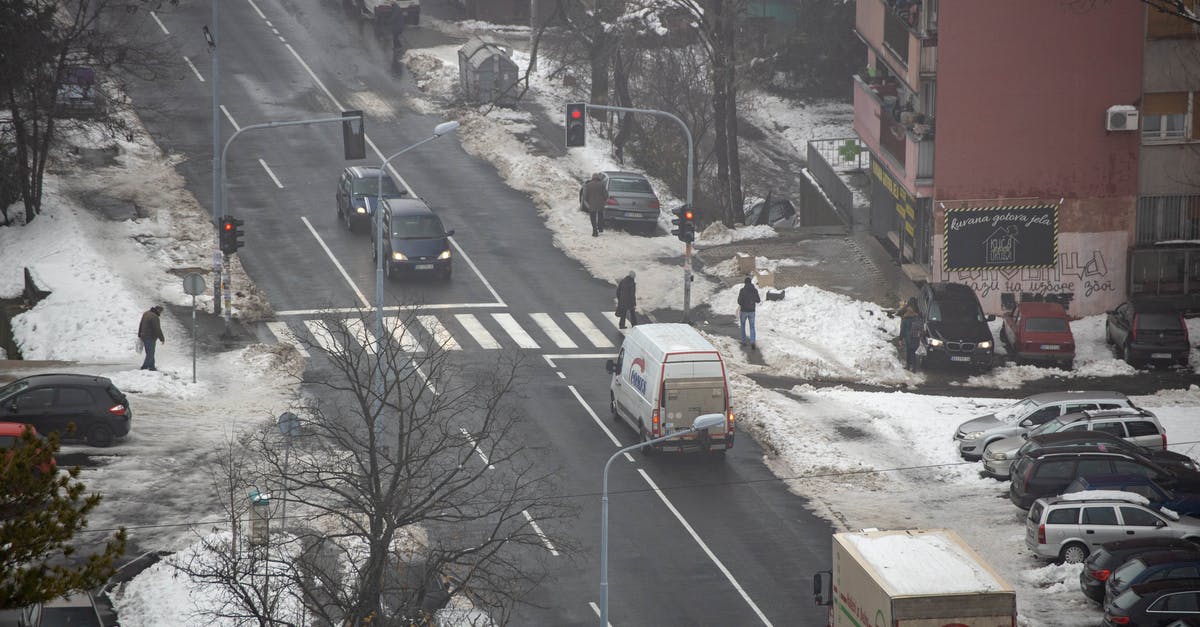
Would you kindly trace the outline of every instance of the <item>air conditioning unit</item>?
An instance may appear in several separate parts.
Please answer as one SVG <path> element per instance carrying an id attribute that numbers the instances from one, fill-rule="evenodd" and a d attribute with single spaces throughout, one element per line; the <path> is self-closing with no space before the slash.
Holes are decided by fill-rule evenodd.
<path id="1" fill-rule="evenodd" d="M 1136 107 L 1127 105 L 1115 105 L 1108 108 L 1106 114 L 1106 131 L 1136 131 L 1139 127 L 1139 114 Z"/>

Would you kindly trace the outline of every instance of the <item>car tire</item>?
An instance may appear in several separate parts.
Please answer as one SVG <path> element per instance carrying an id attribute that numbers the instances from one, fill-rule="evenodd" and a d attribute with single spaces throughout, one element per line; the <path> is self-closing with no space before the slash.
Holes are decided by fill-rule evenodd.
<path id="1" fill-rule="evenodd" d="M 654 446 L 643 446 L 640 450 L 644 456 L 649 457 L 653 456 L 656 452 Z M 641 428 L 641 441 L 646 442 L 652 439 L 644 427 Z"/>
<path id="2" fill-rule="evenodd" d="M 114 440 L 113 430 L 104 424 L 96 424 L 89 428 L 86 435 L 86 441 L 88 445 L 102 448 L 111 446 Z"/>
<path id="3" fill-rule="evenodd" d="M 393 272 L 391 263 L 385 261 L 384 265 L 383 263 L 385 277 L 388 281 L 392 281 L 395 277 Z"/>
<path id="4" fill-rule="evenodd" d="M 1066 371 L 1072 371 L 1074 366 L 1073 359 L 1069 359 L 1061 362 L 1061 369 Z"/>
<path id="5" fill-rule="evenodd" d="M 1122 353 L 1122 357 L 1125 362 L 1134 368 L 1138 367 L 1133 358 L 1131 348 L 1127 342 L 1123 348 Z"/>
<path id="6" fill-rule="evenodd" d="M 1063 547 L 1060 553 L 1060 562 L 1066 564 L 1083 563 L 1089 555 L 1089 551 L 1085 544 L 1076 542 L 1072 542 Z"/>
<path id="7" fill-rule="evenodd" d="M 441 274 L 439 278 L 442 282 L 446 282 L 446 283 L 450 282 L 452 275 L 452 269 L 448 268 Z"/>
<path id="8" fill-rule="evenodd" d="M 621 420 L 617 407 L 615 400 L 615 395 L 610 391 L 610 412 L 612 420 L 619 423 Z"/>

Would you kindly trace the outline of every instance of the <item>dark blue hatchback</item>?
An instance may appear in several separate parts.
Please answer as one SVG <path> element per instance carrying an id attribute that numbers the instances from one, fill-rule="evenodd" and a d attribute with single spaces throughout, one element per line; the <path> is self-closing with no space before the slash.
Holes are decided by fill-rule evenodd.
<path id="1" fill-rule="evenodd" d="M 403 198 L 399 199 L 385 199 L 383 217 L 383 248 L 385 273 L 390 279 L 400 274 L 421 275 L 433 275 L 448 281 L 452 273 L 452 256 L 449 238 L 454 234 L 453 230 L 446 231 L 439 217 L 420 199 Z M 377 249 L 374 242 L 375 234 L 372 230 L 372 243 L 373 259 Z"/>

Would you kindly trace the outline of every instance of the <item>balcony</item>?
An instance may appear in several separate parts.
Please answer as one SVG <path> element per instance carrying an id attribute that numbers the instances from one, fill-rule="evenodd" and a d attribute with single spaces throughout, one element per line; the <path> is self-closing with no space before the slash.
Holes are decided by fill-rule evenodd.
<path id="1" fill-rule="evenodd" d="M 855 31 L 864 43 L 875 53 L 875 57 L 885 62 L 909 85 L 915 88 L 924 80 L 932 80 L 936 72 L 937 22 L 938 0 L 857 0 L 856 5 Z"/>
<path id="2" fill-rule="evenodd" d="M 893 170 L 914 193 L 918 188 L 931 186 L 933 181 L 935 119 L 912 109 L 912 96 L 897 79 L 855 76 L 854 105 L 855 114 L 854 121 L 855 131 L 874 153 L 888 160 Z"/>

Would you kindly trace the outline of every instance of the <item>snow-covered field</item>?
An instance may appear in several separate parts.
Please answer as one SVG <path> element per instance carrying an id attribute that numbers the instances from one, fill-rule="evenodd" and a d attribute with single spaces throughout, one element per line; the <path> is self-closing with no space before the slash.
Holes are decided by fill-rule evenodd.
<path id="1" fill-rule="evenodd" d="M 138 533 L 167 550 L 186 551 L 204 529 L 191 530 L 189 523 L 213 524 L 218 507 L 197 498 L 207 493 L 205 458 L 242 427 L 277 416 L 296 398 L 294 354 L 268 345 L 199 356 L 199 383 L 191 384 L 186 322 L 168 312 L 163 325 L 169 343 L 159 356 L 160 374 L 140 372 L 132 339 L 140 312 L 156 302 L 191 305 L 174 270 L 204 266 L 211 235 L 207 214 L 188 193 L 173 167 L 179 157 L 162 155 L 151 143 L 110 142 L 120 149 L 118 164 L 80 179 L 48 178 L 45 212 L 29 227 L 0 229 L 0 298 L 19 295 L 25 266 L 52 296 L 14 319 L 14 331 L 26 358 L 78 360 L 63 370 L 104 374 L 129 394 L 139 421 L 112 462 L 84 475 L 88 485 L 126 508 L 122 513 L 104 505 L 91 517 L 93 529 L 126 524 L 180 524 Z M 888 386 L 919 385 L 924 376 L 904 371 L 890 342 L 900 325 L 883 311 L 895 305 L 860 302 L 810 285 L 789 290 L 787 300 L 762 303 L 757 317 L 763 366 L 751 364 L 733 338 L 711 336 L 732 365 L 734 395 L 740 422 L 771 453 L 766 461 L 787 484 L 839 528 L 953 527 L 1017 587 L 1023 625 L 1066 626 L 1096 624 L 1099 615 L 1077 591 L 1078 566 L 1050 566 L 1034 561 L 1024 549 L 1020 512 L 1003 497 L 1007 484 L 978 477 L 978 464 L 960 461 L 951 438 L 957 424 L 1010 401 L 800 386 L 787 390 L 762 389 L 745 375 L 762 370 L 795 377 L 841 378 Z M 562 158 L 531 156 L 517 137 L 532 128 L 532 116 L 521 111 L 463 111 L 458 139 L 473 153 L 492 162 L 513 187 L 529 193 L 563 253 L 580 260 L 596 276 L 613 282 L 626 271 L 604 263 L 617 250 L 637 268 L 644 310 L 679 302 L 679 268 L 659 260 L 679 252 L 673 237 L 646 238 L 616 232 L 594 240 L 576 203 L 577 184 L 588 173 L 614 165 L 602 140 L 589 138 L 589 147 Z M 1071 324 L 1079 346 L 1074 372 L 1010 365 L 966 381 L 969 386 L 1008 389 L 1032 379 L 1059 375 L 1068 387 L 1073 377 L 1133 374 L 1133 369 L 1112 357 L 1103 344 L 1103 317 L 1089 317 Z M 179 609 L 168 616 L 187 617 L 208 595 L 174 579 L 168 567 L 147 570 L 129 595 L 118 599 L 122 625 L 155 625 L 164 607 Z M 1136 398 L 1160 417 L 1175 449 L 1192 455 L 1200 436 L 1200 387 Z M 409 62 L 428 97 L 411 103 L 417 110 L 438 111 L 456 76 L 455 48 L 410 50 Z M 753 116 L 787 121 L 799 153 L 804 138 L 850 134 L 850 127 L 828 129 L 829 110 L 808 118 L 793 113 L 787 103 L 762 98 Z M 98 188 L 149 209 L 135 221 L 109 222 L 84 209 L 80 199 Z M 698 279 L 692 298 L 732 314 L 737 289 Z M 530 93 L 543 114 L 557 116 L 568 92 L 537 75 Z M 773 235 L 769 228 L 706 231 L 697 246 Z M 251 297 L 237 305 L 248 317 L 269 307 Z M 733 264 L 715 264 L 709 271 L 732 277 Z M 65 451 L 103 455 L 103 451 L 70 444 Z M 1191 321 L 1192 338 L 1200 337 L 1199 321 Z"/>

